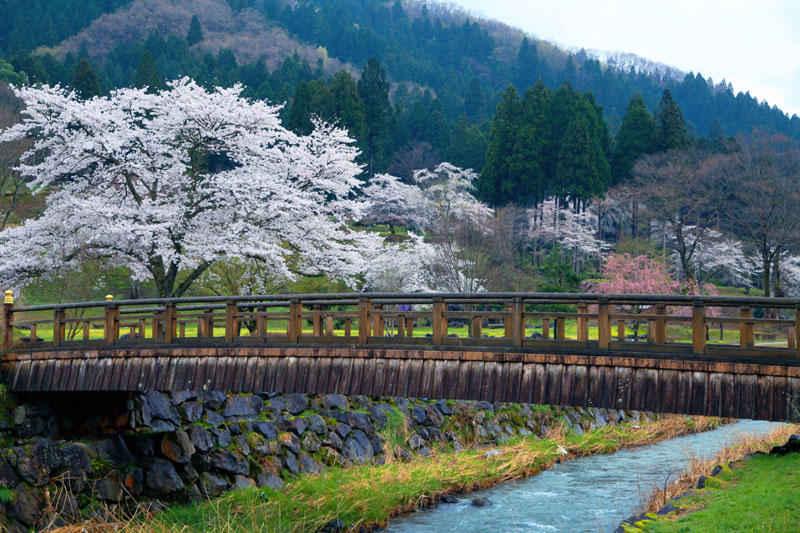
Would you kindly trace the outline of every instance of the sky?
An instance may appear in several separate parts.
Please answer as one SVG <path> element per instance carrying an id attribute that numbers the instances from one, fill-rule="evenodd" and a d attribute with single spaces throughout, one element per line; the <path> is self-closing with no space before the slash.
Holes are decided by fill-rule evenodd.
<path id="1" fill-rule="evenodd" d="M 458 4 L 477 15 L 498 20 L 522 29 L 536 37 L 568 47 L 630 52 L 677 68 L 686 72 L 699 72 L 717 82 L 723 79 L 732 83 L 736 92 L 750 91 L 751 95 L 779 107 L 789 114 L 800 114 L 800 0 L 484 0 L 454 0 Z"/>

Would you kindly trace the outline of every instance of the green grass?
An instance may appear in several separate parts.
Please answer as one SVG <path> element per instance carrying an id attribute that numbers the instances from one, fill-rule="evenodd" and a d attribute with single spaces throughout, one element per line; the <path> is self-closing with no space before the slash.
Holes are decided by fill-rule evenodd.
<path id="1" fill-rule="evenodd" d="M 711 488 L 701 490 L 692 495 L 679 499 L 679 507 L 687 509 L 699 509 L 677 519 L 663 519 L 645 523 L 644 531 L 660 533 L 709 532 L 752 532 L 759 531 L 782 532 L 800 532 L 800 452 L 784 456 L 760 455 L 754 457 L 740 469 L 722 471 L 718 476 L 719 482 L 710 482 Z"/>

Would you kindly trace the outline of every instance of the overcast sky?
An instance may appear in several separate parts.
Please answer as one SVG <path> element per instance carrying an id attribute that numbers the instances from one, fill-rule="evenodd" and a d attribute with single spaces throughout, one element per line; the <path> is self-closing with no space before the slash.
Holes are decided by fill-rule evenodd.
<path id="1" fill-rule="evenodd" d="M 735 92 L 748 91 L 760 100 L 766 100 L 790 114 L 800 114 L 800 1 L 792 0 L 454 0 L 458 4 L 477 14 L 496 19 L 520 28 L 542 39 L 567 46 L 629 52 L 676 67 L 681 70 L 699 72 L 717 82 L 724 78 L 733 84 Z"/>

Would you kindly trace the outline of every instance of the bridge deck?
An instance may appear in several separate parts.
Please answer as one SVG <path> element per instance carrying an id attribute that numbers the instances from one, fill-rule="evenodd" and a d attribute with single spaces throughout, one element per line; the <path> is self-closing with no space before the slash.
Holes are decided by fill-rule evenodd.
<path id="1" fill-rule="evenodd" d="M 235 392 L 327 392 L 562 404 L 778 420 L 800 419 L 800 365 L 795 338 L 798 301 L 783 299 L 698 298 L 681 296 L 496 294 L 464 295 L 391 295 L 375 294 L 242 297 L 222 299 L 153 300 L 22 307 L 4 305 L 4 377 L 11 391 L 61 391 L 218 389 Z M 720 327 L 720 340 L 710 340 L 709 327 Z M 758 306 L 769 318 L 753 318 L 753 307 Z M 628 331 L 643 333 L 641 341 L 631 339 Z M 771 342 L 756 345 L 756 333 Z"/>

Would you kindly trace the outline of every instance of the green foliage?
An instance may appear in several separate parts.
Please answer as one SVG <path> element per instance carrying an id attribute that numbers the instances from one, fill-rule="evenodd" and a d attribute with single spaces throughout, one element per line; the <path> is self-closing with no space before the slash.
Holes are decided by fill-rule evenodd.
<path id="1" fill-rule="evenodd" d="M 664 151 L 672 149 L 681 149 L 685 148 L 689 145 L 690 140 L 683 114 L 680 108 L 671 95 L 669 90 L 665 89 L 661 100 L 655 113 L 655 120 L 657 125 L 658 147 Z"/>
<path id="2" fill-rule="evenodd" d="M 189 46 L 193 46 L 195 44 L 204 40 L 201 25 L 197 15 L 193 15 L 191 20 L 190 25 L 186 39 Z"/>
<path id="3" fill-rule="evenodd" d="M 97 75 L 87 59 L 78 62 L 74 69 L 72 81 L 72 86 L 82 99 L 89 99 L 96 96 L 100 96 L 102 92 Z"/>
<path id="4" fill-rule="evenodd" d="M 23 72 L 16 72 L 11 64 L 1 59 L 0 60 L 0 81 L 4 81 L 12 85 L 21 85 L 27 83 L 27 75 Z"/>
<path id="5" fill-rule="evenodd" d="M 133 86 L 139 88 L 147 87 L 149 92 L 156 92 L 164 88 L 164 82 L 159 73 L 152 55 L 149 51 L 145 51 L 137 68 L 134 80 Z"/>
<path id="6" fill-rule="evenodd" d="M 0 503 L 7 505 L 13 503 L 15 495 L 12 489 L 8 487 L 0 487 Z"/>
<path id="7" fill-rule="evenodd" d="M 612 160 L 612 172 L 615 184 L 632 178 L 632 169 L 635 162 L 640 156 L 655 152 L 658 146 L 657 134 L 655 121 L 648 111 L 641 95 L 637 93 L 632 97 L 622 121 L 622 124 L 616 136 L 616 144 Z"/>
<path id="8" fill-rule="evenodd" d="M 358 83 L 358 93 L 361 98 L 364 107 L 365 125 L 364 146 L 368 163 L 368 177 L 373 178 L 376 168 L 385 168 L 388 144 L 391 134 L 392 109 L 389 100 L 389 84 L 386 73 L 376 58 L 372 56 L 363 70 Z"/>

